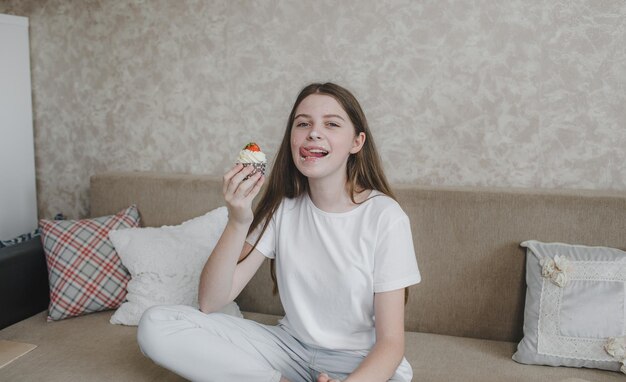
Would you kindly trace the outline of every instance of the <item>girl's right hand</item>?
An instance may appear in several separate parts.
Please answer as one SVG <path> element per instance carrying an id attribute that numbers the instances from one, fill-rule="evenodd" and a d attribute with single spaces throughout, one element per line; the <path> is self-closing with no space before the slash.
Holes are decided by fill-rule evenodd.
<path id="1" fill-rule="evenodd" d="M 329 377 L 326 373 L 322 373 L 318 376 L 317 381 L 318 382 L 341 382 L 341 381 L 337 379 L 333 379 Z"/>
<path id="2" fill-rule="evenodd" d="M 244 166 L 238 163 L 229 171 L 223 176 L 223 193 L 229 213 L 229 220 L 244 225 L 250 225 L 253 220 L 252 202 L 254 198 L 259 192 L 264 182 L 265 178 L 259 170 L 247 179 L 244 179 L 254 171 L 253 166 Z"/>

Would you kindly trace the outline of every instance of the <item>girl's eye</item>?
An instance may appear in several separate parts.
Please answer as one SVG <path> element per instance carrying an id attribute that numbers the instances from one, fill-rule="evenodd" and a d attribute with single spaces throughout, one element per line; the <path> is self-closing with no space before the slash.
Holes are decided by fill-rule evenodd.
<path id="1" fill-rule="evenodd" d="M 300 122 L 296 124 L 296 127 L 307 127 L 308 125 L 308 123 L 304 122 Z"/>
<path id="2" fill-rule="evenodd" d="M 327 122 L 327 126 L 335 128 L 335 127 L 339 127 L 339 124 L 338 124 L 334 122 Z"/>

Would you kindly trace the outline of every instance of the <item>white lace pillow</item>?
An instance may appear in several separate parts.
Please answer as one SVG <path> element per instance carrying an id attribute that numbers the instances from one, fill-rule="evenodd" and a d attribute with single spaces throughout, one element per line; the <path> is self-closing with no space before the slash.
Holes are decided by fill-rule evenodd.
<path id="1" fill-rule="evenodd" d="M 626 357 L 624 345 L 626 337 L 626 252 L 613 248 L 526 241 L 520 244 L 527 248 L 526 261 L 526 276 L 527 288 L 524 318 L 524 335 L 513 358 L 518 363 L 593 368 L 626 372 Z"/>
<path id="2" fill-rule="evenodd" d="M 130 272 L 131 278 L 127 286 L 127 299 L 112 316 L 110 322 L 114 324 L 137 325 L 141 316 L 146 309 L 155 305 L 183 304 L 198 307 L 197 300 L 199 277 L 204 264 L 217 242 L 227 222 L 227 207 L 220 207 L 202 216 L 194 218 L 176 226 L 165 226 L 158 228 L 135 228 L 111 231 L 109 236 L 124 265 Z M 233 302 L 222 309 L 222 312 L 241 317 L 238 306 Z"/>

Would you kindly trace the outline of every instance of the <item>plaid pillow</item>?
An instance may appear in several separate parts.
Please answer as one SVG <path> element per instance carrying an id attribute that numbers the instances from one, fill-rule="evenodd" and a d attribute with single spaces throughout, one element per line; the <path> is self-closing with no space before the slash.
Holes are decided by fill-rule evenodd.
<path id="1" fill-rule="evenodd" d="M 54 221 L 42 219 L 39 224 L 49 274 L 50 298 L 48 321 L 59 320 L 69 317 L 120 307 L 126 295 L 126 286 L 131 277 L 123 264 L 108 237 L 109 231 L 122 228 L 138 227 L 140 218 L 137 207 L 133 205 L 115 215 L 90 219 Z"/>

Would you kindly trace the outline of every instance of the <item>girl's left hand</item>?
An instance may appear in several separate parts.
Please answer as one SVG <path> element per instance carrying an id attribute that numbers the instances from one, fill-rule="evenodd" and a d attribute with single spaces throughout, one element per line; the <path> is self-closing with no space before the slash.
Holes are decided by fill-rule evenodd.
<path id="1" fill-rule="evenodd" d="M 318 376 L 317 381 L 318 382 L 341 382 L 341 381 L 337 379 L 333 379 L 329 377 L 326 373 L 322 373 Z"/>

